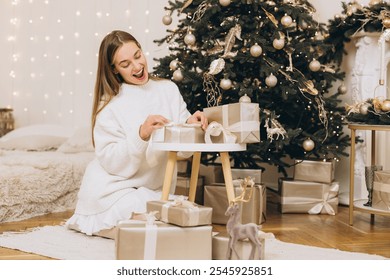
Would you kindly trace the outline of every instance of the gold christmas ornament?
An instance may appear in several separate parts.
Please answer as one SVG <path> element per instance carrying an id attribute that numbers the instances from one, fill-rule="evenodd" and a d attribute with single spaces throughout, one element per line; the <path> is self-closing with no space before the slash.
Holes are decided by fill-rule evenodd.
<path id="1" fill-rule="evenodd" d="M 184 38 L 184 43 L 185 41 L 186 45 L 191 46 L 195 44 L 196 40 L 195 36 L 191 33 L 188 33 Z"/>
<path id="2" fill-rule="evenodd" d="M 220 5 L 225 7 L 230 5 L 231 4 L 231 0 L 219 0 Z"/>
<path id="3" fill-rule="evenodd" d="M 387 99 L 383 101 L 381 105 L 381 110 L 384 112 L 389 112 L 390 110 L 390 100 L 388 99 Z"/>
<path id="4" fill-rule="evenodd" d="M 174 59 L 176 60 L 172 60 L 169 65 L 171 71 L 173 71 L 177 70 L 178 66 L 178 60 Z"/>
<path id="5" fill-rule="evenodd" d="M 315 145 L 314 141 L 309 138 L 305 140 L 304 141 L 302 145 L 303 149 L 308 152 L 313 150 L 315 146 Z"/>
<path id="6" fill-rule="evenodd" d="M 244 96 L 240 97 L 239 102 L 242 103 L 251 103 L 251 98 L 245 94 Z"/>
<path id="7" fill-rule="evenodd" d="M 347 87 L 343 84 L 339 86 L 338 89 L 338 93 L 342 94 L 346 94 L 347 92 Z"/>
<path id="8" fill-rule="evenodd" d="M 220 82 L 220 87 L 225 90 L 229 90 L 232 86 L 232 81 L 229 79 L 224 78 L 224 80 L 223 78 Z"/>
<path id="9" fill-rule="evenodd" d="M 320 70 L 321 66 L 320 62 L 318 60 L 314 59 L 310 62 L 309 67 L 309 69 L 314 72 L 316 72 Z"/>
<path id="10" fill-rule="evenodd" d="M 380 3 L 382 1 L 378 0 L 370 0 L 369 5 L 370 6 L 372 6 Z"/>
<path id="11" fill-rule="evenodd" d="M 282 17 L 281 20 L 281 24 L 286 27 L 290 26 L 291 25 L 293 20 L 292 20 L 291 16 L 287 15 L 286 15 Z"/>
<path id="12" fill-rule="evenodd" d="M 250 49 L 250 54 L 254 57 L 258 57 L 262 54 L 262 50 L 261 46 L 259 46 L 256 42 Z"/>
<path id="13" fill-rule="evenodd" d="M 278 50 L 280 50 L 284 48 L 285 44 L 285 39 L 283 38 L 277 39 L 277 38 L 273 40 L 273 47 Z"/>
<path id="14" fill-rule="evenodd" d="M 183 78 L 184 78 L 182 73 L 180 69 L 178 69 L 174 71 L 173 74 L 173 80 L 179 82 L 183 80 Z"/>
<path id="15" fill-rule="evenodd" d="M 387 18 L 382 19 L 382 23 L 385 28 L 390 28 L 390 18 L 389 17 L 385 17 Z"/>
<path id="16" fill-rule="evenodd" d="M 359 110 L 360 114 L 365 115 L 369 114 L 368 113 L 368 111 L 371 106 L 369 103 L 364 103 L 360 106 Z"/>
<path id="17" fill-rule="evenodd" d="M 172 17 L 168 14 L 169 15 L 165 15 L 162 19 L 163 24 L 166 25 L 170 25 L 172 22 Z"/>
<path id="18" fill-rule="evenodd" d="M 275 76 L 271 73 L 267 78 L 266 76 L 265 82 L 267 86 L 271 87 L 275 87 L 278 81 L 277 77 Z"/>
<path id="19" fill-rule="evenodd" d="M 224 59 L 220 58 L 211 62 L 209 69 L 209 74 L 214 75 L 218 74 L 219 73 L 224 69 L 225 65 L 225 63 Z"/>

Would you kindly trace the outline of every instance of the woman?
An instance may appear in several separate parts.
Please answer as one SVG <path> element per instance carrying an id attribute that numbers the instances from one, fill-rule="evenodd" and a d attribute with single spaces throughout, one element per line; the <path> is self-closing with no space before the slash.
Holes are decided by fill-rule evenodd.
<path id="1" fill-rule="evenodd" d="M 137 40 L 131 35 L 122 31 L 113 31 L 104 38 L 100 46 L 92 118 L 93 139 L 96 157 L 88 166 L 85 172 L 80 189 L 75 213 L 67 222 L 68 227 L 82 232 L 88 235 L 98 235 L 114 238 L 116 224 L 120 220 L 132 218 L 136 218 L 136 213 L 142 213 L 146 211 L 146 201 L 160 199 L 162 185 L 167 157 L 166 152 L 154 151 L 151 146 L 149 140 L 154 130 L 162 127 L 169 122 L 180 123 L 201 123 L 204 130 L 207 126 L 207 121 L 202 112 L 198 111 L 191 115 L 176 85 L 169 80 L 155 79 L 149 75 L 146 59 Z"/>

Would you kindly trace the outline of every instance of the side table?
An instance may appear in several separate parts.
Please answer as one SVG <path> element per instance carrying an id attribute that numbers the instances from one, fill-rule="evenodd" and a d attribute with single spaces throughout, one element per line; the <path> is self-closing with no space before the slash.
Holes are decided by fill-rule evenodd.
<path id="1" fill-rule="evenodd" d="M 374 214 L 390 216 L 390 211 L 387 211 L 365 206 L 363 205 L 367 200 L 364 199 L 360 200 L 354 201 L 354 172 L 355 154 L 355 150 L 356 130 L 362 130 L 371 131 L 371 165 L 375 165 L 376 159 L 376 154 L 375 149 L 376 145 L 375 136 L 376 131 L 390 131 L 390 125 L 377 125 L 355 124 L 349 124 L 348 127 L 351 131 L 351 141 L 350 164 L 350 168 L 349 205 L 349 223 L 352 227 L 353 223 L 353 211 L 359 211 L 369 213 L 371 214 L 371 223 L 375 222 L 374 221 Z"/>
<path id="2" fill-rule="evenodd" d="M 229 152 L 238 151 L 246 151 L 246 144 L 215 144 L 193 143 L 159 143 L 155 142 L 153 145 L 154 149 L 168 151 L 168 158 L 162 192 L 162 200 L 168 200 L 171 185 L 177 160 L 177 152 L 193 152 L 192 169 L 191 173 L 189 195 L 188 200 L 193 202 L 195 199 L 196 190 L 200 164 L 201 152 L 216 152 L 220 153 L 227 195 L 229 202 L 231 202 L 235 197 L 230 163 Z"/>

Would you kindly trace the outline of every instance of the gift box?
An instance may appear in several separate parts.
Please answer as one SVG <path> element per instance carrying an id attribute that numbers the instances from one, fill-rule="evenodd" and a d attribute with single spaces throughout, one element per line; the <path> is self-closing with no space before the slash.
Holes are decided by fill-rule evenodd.
<path id="1" fill-rule="evenodd" d="M 250 103 L 240 102 L 238 103 L 228 104 L 219 106 L 204 108 L 203 112 L 208 119 L 209 123 L 214 121 L 220 124 L 227 130 L 232 133 L 237 137 L 236 142 L 239 143 L 255 143 L 260 142 L 260 130 L 259 113 L 260 111 L 258 103 Z"/>
<path id="2" fill-rule="evenodd" d="M 248 202 L 239 202 L 241 215 L 240 220 L 241 223 L 252 223 L 261 224 L 266 221 L 266 189 L 265 185 L 258 185 L 256 184 L 253 188 L 253 193 Z M 205 185 L 204 190 L 204 205 L 213 208 L 212 219 L 212 223 L 217 224 L 226 224 L 229 218 L 224 214 L 229 206 L 225 184 L 216 183 L 209 185 Z M 242 193 L 242 189 L 238 186 L 239 184 L 235 183 L 234 190 L 236 196 Z"/>
<path id="3" fill-rule="evenodd" d="M 153 142 L 178 143 L 205 143 L 204 139 L 205 133 L 202 128 L 200 124 L 174 124 L 170 123 L 160 129 L 158 129 L 153 132 L 152 139 Z"/>
<path id="4" fill-rule="evenodd" d="M 204 177 L 204 185 L 209 185 L 215 183 L 223 183 L 224 181 L 224 177 L 222 168 L 221 164 L 213 165 L 208 165 L 200 164 L 199 171 L 199 175 Z"/>
<path id="5" fill-rule="evenodd" d="M 184 227 L 204 225 L 210 225 L 212 222 L 212 208 L 196 204 L 187 200 L 182 199 L 181 200 L 179 196 L 176 200 L 170 201 L 147 201 L 147 212 L 159 211 L 157 215 L 156 213 L 156 218 L 164 222 Z"/>
<path id="6" fill-rule="evenodd" d="M 210 260 L 212 252 L 212 226 L 186 227 L 180 227 L 156 221 L 152 225 L 144 221 L 126 220 L 118 222 L 117 229 L 117 233 L 115 241 L 116 251 L 116 258 L 119 260 L 200 260 Z"/>
<path id="7" fill-rule="evenodd" d="M 374 174 L 374 181 L 372 195 L 372 208 L 378 209 L 381 210 L 390 211 L 390 171 L 375 171 Z"/>
<path id="8" fill-rule="evenodd" d="M 339 184 L 337 181 L 330 184 L 303 181 L 289 180 L 282 180 L 281 187 L 281 213 L 298 213 L 321 214 L 335 215 L 338 211 L 338 207 L 339 199 L 338 201 Z"/>
<path id="9" fill-rule="evenodd" d="M 305 181 L 323 183 L 329 184 L 334 181 L 335 165 L 335 161 L 320 161 L 304 160 L 302 161 L 296 160 L 294 170 L 294 180 L 301 181 Z"/>
<path id="10" fill-rule="evenodd" d="M 212 260 L 227 260 L 227 253 L 228 249 L 229 235 L 225 232 L 223 233 L 217 233 L 212 236 Z M 252 248 L 252 245 L 248 239 L 243 239 L 245 240 L 240 240 L 236 242 L 235 248 L 240 258 L 237 258 L 236 254 L 232 253 L 232 260 L 238 260 L 236 259 L 245 260 L 249 260 Z M 263 236 L 264 233 L 259 230 L 258 236 L 261 244 L 261 251 L 255 249 L 254 260 L 265 260 L 265 239 Z"/>
<path id="11" fill-rule="evenodd" d="M 177 182 L 174 194 L 177 195 L 185 196 L 189 197 L 190 181 L 190 177 L 178 176 L 177 178 Z M 204 204 L 204 178 L 205 177 L 202 176 L 198 177 L 197 187 L 195 197 L 195 203 L 202 205 Z"/>
<path id="12" fill-rule="evenodd" d="M 244 179 L 248 177 L 252 178 L 256 185 L 257 184 L 261 184 L 261 180 L 262 170 L 260 169 L 249 169 L 235 168 L 231 168 L 232 179 L 235 180 L 240 179 Z"/>

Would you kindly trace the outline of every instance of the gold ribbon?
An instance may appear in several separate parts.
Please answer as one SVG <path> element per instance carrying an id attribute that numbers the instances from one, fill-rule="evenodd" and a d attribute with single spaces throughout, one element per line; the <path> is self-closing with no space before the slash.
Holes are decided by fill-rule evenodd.
<path id="1" fill-rule="evenodd" d="M 161 214 L 160 220 L 166 223 L 169 223 L 169 219 L 168 214 L 170 206 L 171 207 L 181 207 L 189 210 L 190 211 L 188 224 L 194 225 L 199 224 L 199 211 L 200 213 L 199 207 L 197 207 L 194 203 L 189 201 L 183 196 L 178 196 L 172 201 L 166 203 L 162 205 Z"/>

